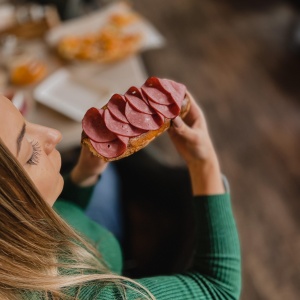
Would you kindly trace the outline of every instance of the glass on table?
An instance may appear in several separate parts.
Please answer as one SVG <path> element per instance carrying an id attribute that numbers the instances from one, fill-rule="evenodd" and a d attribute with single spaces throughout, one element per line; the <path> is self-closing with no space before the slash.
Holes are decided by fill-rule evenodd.
<path id="1" fill-rule="evenodd" d="M 26 49 L 26 42 L 19 39 L 13 35 L 8 35 L 3 37 L 0 41 L 1 51 L 0 55 L 1 59 L 0 63 L 7 72 L 9 78 L 10 84 L 18 86 L 25 86 L 30 85 L 36 83 L 45 77 L 47 73 L 47 66 L 40 57 L 38 53 L 33 53 L 27 50 Z"/>

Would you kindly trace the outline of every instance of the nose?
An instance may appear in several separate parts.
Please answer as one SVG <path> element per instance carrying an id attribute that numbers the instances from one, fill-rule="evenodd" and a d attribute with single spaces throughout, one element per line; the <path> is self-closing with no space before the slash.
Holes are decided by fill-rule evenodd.
<path id="1" fill-rule="evenodd" d="M 58 143 L 62 140 L 62 136 L 61 132 L 55 129 L 49 128 L 45 128 L 46 132 L 44 142 L 44 151 L 45 151 L 47 155 L 51 153 Z"/>
<path id="2" fill-rule="evenodd" d="M 61 132 L 55 129 L 35 124 L 30 123 L 28 127 L 29 134 L 31 135 L 34 140 L 36 139 L 40 145 L 47 155 L 49 155 L 60 141 L 62 140 L 62 136 Z"/>

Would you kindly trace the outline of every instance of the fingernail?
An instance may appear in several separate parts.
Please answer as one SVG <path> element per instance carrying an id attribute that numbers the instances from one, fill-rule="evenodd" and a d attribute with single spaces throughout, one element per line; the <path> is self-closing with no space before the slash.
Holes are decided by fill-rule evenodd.
<path id="1" fill-rule="evenodd" d="M 182 117 L 177 116 L 174 120 L 173 118 L 172 125 L 173 127 L 178 128 L 182 126 L 183 122 L 181 118 Z"/>

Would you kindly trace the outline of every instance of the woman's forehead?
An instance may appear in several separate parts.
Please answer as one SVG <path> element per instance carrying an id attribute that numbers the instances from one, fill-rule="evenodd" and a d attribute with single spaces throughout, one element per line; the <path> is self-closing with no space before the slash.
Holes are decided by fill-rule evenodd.
<path id="1" fill-rule="evenodd" d="M 9 115 L 10 117 L 14 116 L 14 118 L 23 118 L 19 111 L 18 110 L 13 104 L 10 100 L 2 95 L 0 95 L 0 111 L 1 117 L 4 117 L 6 116 L 4 115 Z M 2 120 L 2 118 L 1 118 L 0 123 Z"/>
<path id="2" fill-rule="evenodd" d="M 13 105 L 11 101 L 3 96 L 0 96 L 0 136 L 3 141 L 10 150 L 11 152 L 16 153 L 16 142 L 18 134 L 21 130 L 24 124 L 24 120 L 23 117 L 16 107 Z"/>

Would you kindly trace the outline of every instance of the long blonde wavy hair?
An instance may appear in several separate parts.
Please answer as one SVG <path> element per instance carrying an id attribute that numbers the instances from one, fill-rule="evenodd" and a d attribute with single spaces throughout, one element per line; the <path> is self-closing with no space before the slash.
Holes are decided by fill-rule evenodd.
<path id="1" fill-rule="evenodd" d="M 94 300 L 99 296 L 105 287 L 109 287 L 116 298 L 125 299 L 127 292 L 136 293 L 136 298 L 155 299 L 149 291 L 133 280 L 113 274 L 106 266 L 97 250 L 93 246 L 77 233 L 44 201 L 31 180 L 27 175 L 23 168 L 9 151 L 0 138 L 0 300 L 35 299 L 81 299 L 81 290 L 92 288 Z"/>

